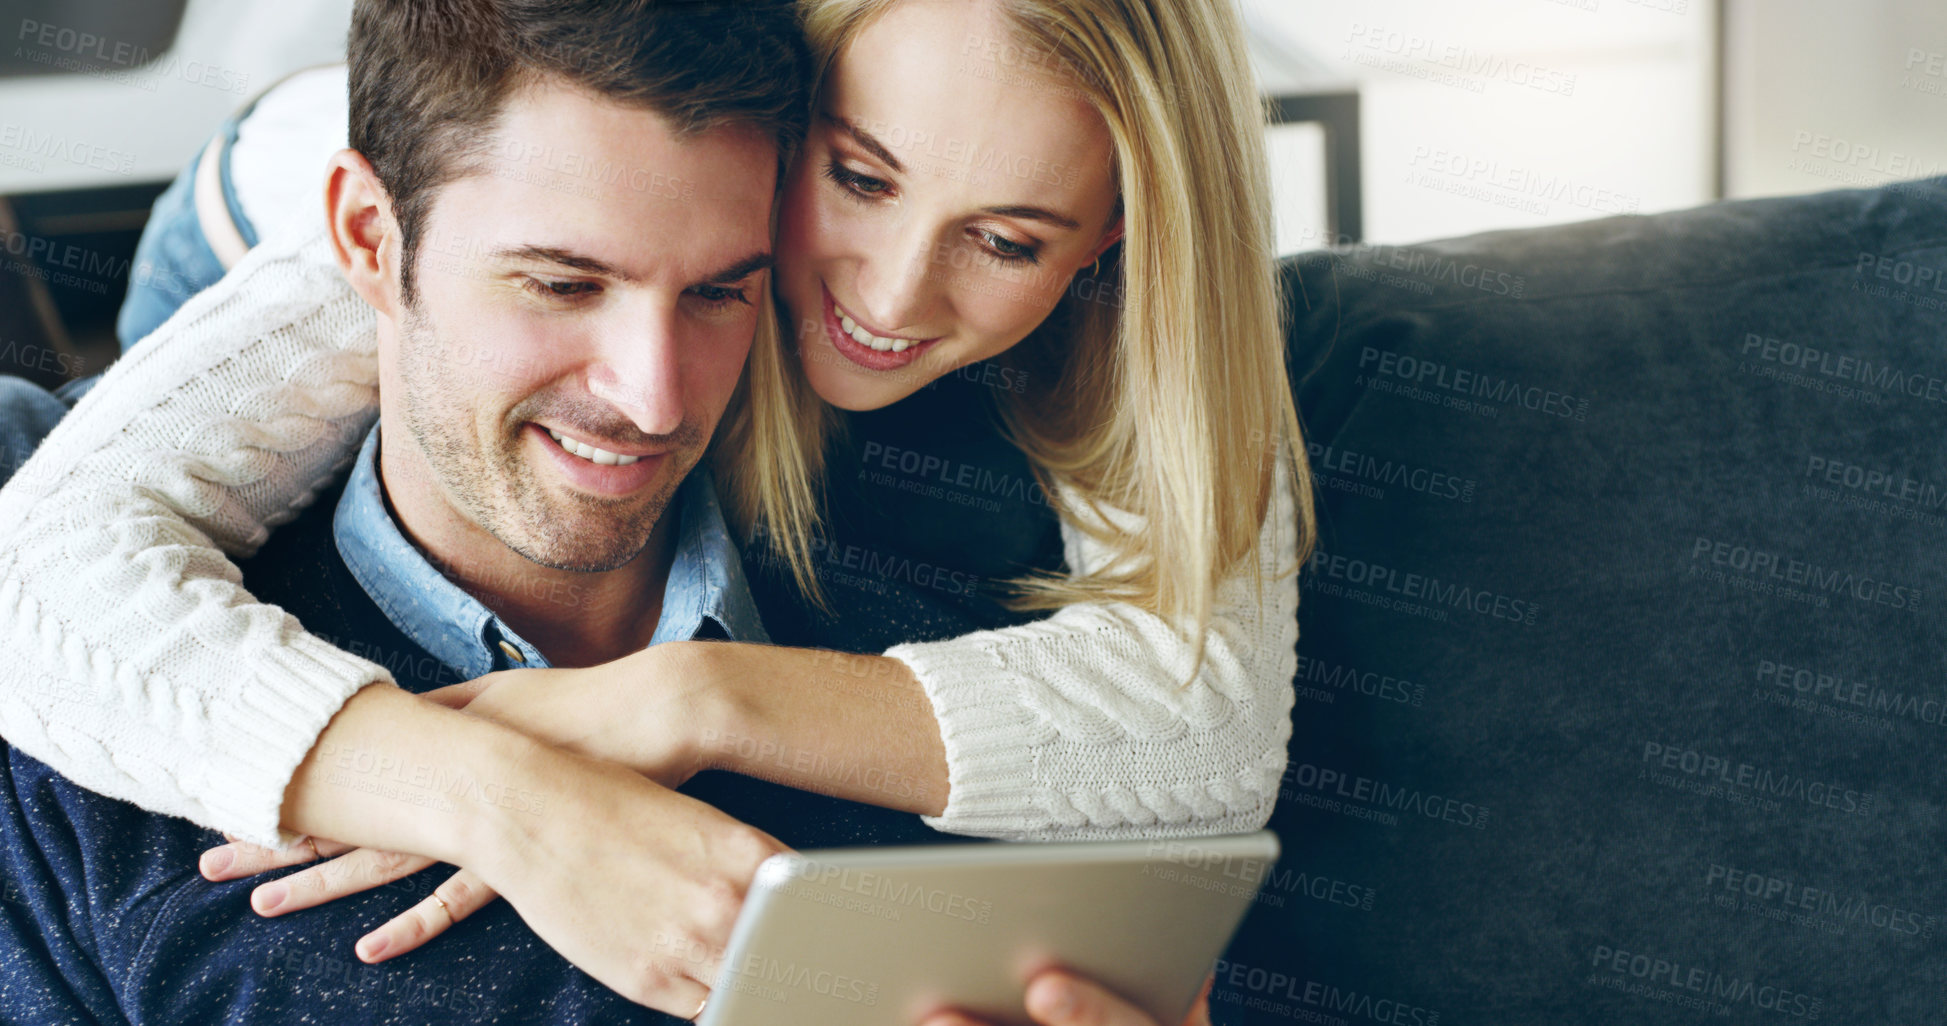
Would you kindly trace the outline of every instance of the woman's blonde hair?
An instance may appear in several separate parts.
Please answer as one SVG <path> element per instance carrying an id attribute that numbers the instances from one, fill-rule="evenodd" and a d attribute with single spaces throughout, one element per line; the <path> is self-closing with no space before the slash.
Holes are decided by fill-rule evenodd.
<path id="1" fill-rule="evenodd" d="M 1257 566 L 1257 538 L 1270 509 L 1276 464 L 1285 463 L 1296 498 L 1299 565 L 1315 539 L 1310 476 L 1286 369 L 1263 130 L 1264 116 L 1233 0 L 992 0 L 1006 15 L 1018 50 L 1056 74 L 1101 115 L 1113 140 L 1125 239 L 1107 252 L 1089 290 L 1071 288 L 1041 328 L 1000 359 L 1030 368 L 1028 392 L 1008 394 L 1000 413 L 1059 512 L 1113 552 L 1106 572 L 1078 578 L 1039 573 L 1016 582 L 1015 608 L 1037 610 L 1102 599 L 1129 602 L 1195 628 L 1199 656 L 1221 578 L 1243 566 L 1254 574 L 1297 572 Z M 738 411 L 728 437 L 737 443 L 728 489 L 735 514 L 763 524 L 773 550 L 806 585 L 817 507 L 801 505 L 817 494 L 825 439 L 834 422 L 777 336 L 753 352 L 749 384 L 755 395 L 786 394 L 791 409 Z M 820 79 L 859 31 L 901 0 L 799 0 Z M 1141 517 L 1136 528 L 1101 515 L 1103 505 Z M 1056 480 L 1073 487 L 1086 511 L 1063 504 Z"/>

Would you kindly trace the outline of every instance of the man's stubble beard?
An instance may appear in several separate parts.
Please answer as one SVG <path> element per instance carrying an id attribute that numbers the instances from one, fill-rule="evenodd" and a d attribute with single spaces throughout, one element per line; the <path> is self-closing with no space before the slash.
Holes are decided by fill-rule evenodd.
<path id="1" fill-rule="evenodd" d="M 407 428 L 442 492 L 459 514 L 526 559 L 550 569 L 594 573 L 616 570 L 639 555 L 700 453 L 689 445 L 669 453 L 661 490 L 649 499 L 604 500 L 590 497 L 552 495 L 543 487 L 530 463 L 521 457 L 520 427 L 546 403 L 543 396 L 533 396 L 511 410 L 494 435 L 494 452 L 481 453 L 468 396 L 453 379 L 452 366 L 438 355 L 447 348 L 419 309 L 410 308 L 400 327 L 401 372 Z"/>

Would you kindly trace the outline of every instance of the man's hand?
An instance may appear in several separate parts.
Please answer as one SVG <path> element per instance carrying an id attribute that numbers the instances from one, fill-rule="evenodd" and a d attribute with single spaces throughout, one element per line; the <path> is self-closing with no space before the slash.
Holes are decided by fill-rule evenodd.
<path id="1" fill-rule="evenodd" d="M 1062 969 L 1049 969 L 1031 979 L 1026 995 L 1026 1010 L 1032 1021 L 1040 1026 L 1161 1026 L 1154 1019 L 1093 982 Z M 1210 1026 L 1209 997 L 1214 980 L 1213 975 L 1207 981 L 1181 1026 Z M 929 1016 L 918 1026 L 989 1026 L 984 1021 L 956 1012 L 948 1011 Z"/>

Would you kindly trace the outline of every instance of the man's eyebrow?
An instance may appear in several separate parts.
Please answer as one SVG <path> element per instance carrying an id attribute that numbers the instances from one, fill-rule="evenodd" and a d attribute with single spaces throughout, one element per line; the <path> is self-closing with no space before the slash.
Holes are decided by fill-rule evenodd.
<path id="1" fill-rule="evenodd" d="M 491 255 L 497 260 L 538 260 L 556 264 L 586 273 L 600 275 L 626 282 L 634 282 L 634 277 L 600 260 L 555 247 L 526 245 L 499 249 Z"/>
<path id="2" fill-rule="evenodd" d="M 1029 206 L 1001 206 L 984 208 L 984 212 L 994 215 L 1046 222 L 1067 229 L 1075 229 L 1081 227 L 1078 221 L 1044 208 Z"/>
<path id="3" fill-rule="evenodd" d="M 838 117 L 828 112 L 821 112 L 820 118 L 833 126 L 843 129 L 861 146 L 883 162 L 895 173 L 905 173 L 905 168 L 878 139 L 864 129 L 849 120 Z"/>
<path id="4" fill-rule="evenodd" d="M 526 245 L 500 249 L 492 255 L 499 260 L 540 260 L 590 274 L 606 276 L 624 282 L 635 283 L 634 276 L 598 259 L 555 247 Z M 774 255 L 768 251 L 754 253 L 702 278 L 703 283 L 717 284 L 737 282 L 773 265 Z"/>
<path id="5" fill-rule="evenodd" d="M 704 278 L 703 282 L 709 284 L 728 284 L 742 280 L 759 271 L 771 267 L 775 259 L 771 252 L 765 251 L 750 255 Z"/>

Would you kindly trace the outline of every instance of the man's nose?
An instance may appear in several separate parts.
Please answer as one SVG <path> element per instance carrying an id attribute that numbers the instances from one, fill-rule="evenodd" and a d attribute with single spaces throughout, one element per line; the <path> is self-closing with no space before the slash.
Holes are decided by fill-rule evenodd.
<path id="1" fill-rule="evenodd" d="M 889 333 L 906 334 L 924 325 L 937 291 L 932 259 L 936 244 L 935 233 L 922 224 L 903 222 L 886 234 L 885 243 L 863 257 L 857 281 L 860 314 L 871 322 L 870 327 Z"/>
<path id="2" fill-rule="evenodd" d="M 685 418 L 680 339 L 674 309 L 631 318 L 602 333 L 586 374 L 588 391 L 628 418 L 644 434 L 659 436 L 675 434 Z"/>

